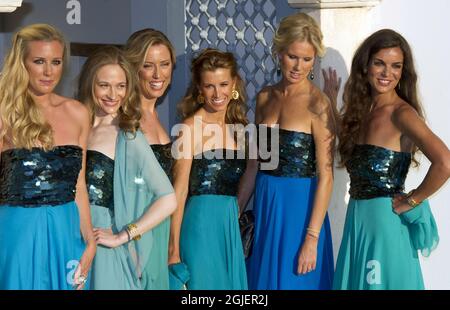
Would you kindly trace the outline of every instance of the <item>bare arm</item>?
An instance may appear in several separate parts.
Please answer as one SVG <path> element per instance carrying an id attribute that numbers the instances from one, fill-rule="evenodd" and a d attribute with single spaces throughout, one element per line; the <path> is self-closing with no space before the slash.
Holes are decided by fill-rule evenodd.
<path id="1" fill-rule="evenodd" d="M 176 197 L 174 193 L 170 193 L 161 197 L 152 203 L 152 205 L 148 209 L 135 223 L 137 227 L 137 233 L 141 235 L 147 232 L 155 227 L 174 212 L 177 206 Z M 124 231 L 119 234 L 123 239 L 124 243 L 128 242 L 128 234 Z"/>
<path id="2" fill-rule="evenodd" d="M 415 201 L 420 202 L 434 194 L 450 177 L 450 152 L 444 142 L 431 131 L 413 108 L 408 105 L 403 105 L 395 111 L 393 115 L 393 124 L 403 133 L 401 134 L 411 140 L 425 155 L 430 160 L 431 165 L 424 179 L 411 196 Z M 402 213 L 408 211 L 411 207 L 404 203 L 397 202 L 394 206 L 397 213 Z"/>
<path id="3" fill-rule="evenodd" d="M 173 169 L 173 178 L 175 193 L 176 193 L 177 207 L 176 211 L 172 214 L 171 222 L 169 244 L 169 253 L 168 264 L 173 264 L 181 261 L 180 254 L 180 249 L 179 245 L 180 239 L 181 226 L 183 219 L 185 203 L 187 198 L 189 187 L 189 177 L 193 159 L 194 145 L 193 136 L 189 133 L 182 133 L 177 140 L 178 143 L 183 143 L 184 147 L 182 149 L 183 154 L 176 154 L 180 157 L 175 162 Z"/>
<path id="4" fill-rule="evenodd" d="M 250 157 L 247 162 L 246 170 L 240 181 L 238 192 L 238 203 L 240 210 L 239 209 L 241 215 L 254 191 L 255 181 L 256 175 L 258 171 L 258 159 Z M 268 98 L 268 86 L 262 90 L 262 91 L 258 93 L 256 101 L 255 118 L 255 123 L 257 126 L 261 123 L 262 119 L 261 107 L 267 102 Z M 257 142 L 251 139 L 259 139 L 256 135 L 253 137 L 249 137 L 249 156 L 257 156 L 257 149 L 254 155 L 251 149 L 257 146 L 253 144 Z M 257 135 L 258 128 L 256 133 Z"/>
<path id="5" fill-rule="evenodd" d="M 253 193 L 255 184 L 255 180 L 258 169 L 258 161 L 255 159 L 248 159 L 247 162 L 246 170 L 244 174 L 241 178 L 239 185 L 237 197 L 238 197 L 239 213 L 240 214 L 243 212 L 249 200 Z"/>
<path id="6" fill-rule="evenodd" d="M 317 246 L 319 235 L 328 207 L 330 198 L 332 193 L 333 181 L 333 165 L 335 137 L 335 127 L 333 118 L 331 105 L 327 99 L 323 98 L 314 109 L 316 110 L 312 118 L 312 131 L 314 139 L 316 151 L 317 187 L 315 194 L 312 212 L 309 222 L 308 229 L 311 229 L 312 234 L 307 233 L 300 254 L 298 264 L 298 273 L 303 274 L 316 268 L 317 250 Z"/>
<path id="7" fill-rule="evenodd" d="M 75 283 L 79 284 L 77 281 L 80 275 L 87 277 L 96 251 L 96 244 L 93 233 L 88 195 L 85 176 L 86 166 L 86 156 L 87 142 L 89 134 L 90 126 L 88 111 L 83 107 L 80 111 L 80 120 L 82 125 L 80 138 L 79 139 L 79 146 L 83 148 L 82 167 L 79 174 L 76 186 L 76 193 L 75 200 L 78 208 L 80 220 L 80 229 L 84 240 L 86 244 L 86 248 L 80 260 L 80 265 L 75 274 Z M 85 283 L 81 283 L 76 289 L 82 289 Z"/>

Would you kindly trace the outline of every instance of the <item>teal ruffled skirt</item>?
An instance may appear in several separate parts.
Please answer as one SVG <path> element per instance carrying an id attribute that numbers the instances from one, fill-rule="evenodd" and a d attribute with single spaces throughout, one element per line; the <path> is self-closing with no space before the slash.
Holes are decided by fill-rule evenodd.
<path id="1" fill-rule="evenodd" d="M 424 285 L 418 255 L 419 250 L 426 257 L 437 246 L 439 239 L 436 225 L 427 200 L 415 208 L 399 216 L 392 210 L 392 202 L 390 196 L 365 200 L 350 199 L 347 212 L 342 241 L 339 252 L 333 286 L 334 289 L 367 290 L 417 290 L 424 289 Z"/>
<path id="2" fill-rule="evenodd" d="M 235 196 L 215 195 L 200 195 L 191 197 L 188 201 L 185 208 L 181 230 L 180 243 L 181 259 L 187 266 L 191 277 L 187 283 L 187 289 L 216 290 L 242 290 L 247 289 L 247 279 L 245 261 L 238 223 L 238 204 Z"/>

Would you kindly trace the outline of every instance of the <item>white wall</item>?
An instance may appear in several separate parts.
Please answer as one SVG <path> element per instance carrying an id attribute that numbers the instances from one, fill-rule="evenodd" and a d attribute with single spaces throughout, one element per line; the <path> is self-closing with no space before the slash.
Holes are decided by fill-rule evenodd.
<path id="1" fill-rule="evenodd" d="M 450 62 L 450 19 L 448 15 L 450 11 L 450 0 L 429 0 L 425 1 L 413 0 L 383 0 L 380 6 L 374 8 L 373 23 L 373 31 L 383 28 L 391 28 L 401 33 L 409 42 L 413 49 L 419 77 L 419 88 L 429 127 L 450 147 L 450 132 L 449 128 L 450 112 L 450 86 L 449 82 Z M 448 267 L 450 259 L 450 182 L 429 200 L 439 228 L 440 236 L 440 244 L 430 257 L 422 260 L 422 268 L 427 289 L 450 289 L 450 271 Z M 411 170 L 408 176 L 406 184 L 407 189 L 415 188 L 421 181 L 425 175 L 429 166 L 428 161 L 423 155 L 420 168 Z"/>

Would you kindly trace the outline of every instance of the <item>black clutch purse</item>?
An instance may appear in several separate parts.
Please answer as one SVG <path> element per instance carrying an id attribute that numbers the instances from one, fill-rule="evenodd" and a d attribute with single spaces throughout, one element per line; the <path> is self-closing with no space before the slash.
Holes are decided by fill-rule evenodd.
<path id="1" fill-rule="evenodd" d="M 252 249 L 253 245 L 254 235 L 254 217 L 253 212 L 252 210 L 248 210 L 244 212 L 240 216 L 239 220 L 240 232 L 243 246 L 244 254 L 245 258 L 248 258 L 251 254 Z"/>

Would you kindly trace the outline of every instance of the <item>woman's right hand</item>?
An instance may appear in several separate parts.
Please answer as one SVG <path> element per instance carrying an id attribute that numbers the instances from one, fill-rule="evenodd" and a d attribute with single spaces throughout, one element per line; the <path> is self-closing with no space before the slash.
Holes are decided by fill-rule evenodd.
<path id="1" fill-rule="evenodd" d="M 168 265 L 176 264 L 181 262 L 180 254 L 179 253 L 179 249 L 170 248 L 169 246 L 169 254 L 168 261 Z"/>
<path id="2" fill-rule="evenodd" d="M 115 248 L 119 246 L 128 242 L 128 235 L 126 231 L 122 231 L 118 234 L 114 234 L 111 228 L 105 228 L 107 229 L 99 228 L 93 228 L 95 239 L 98 245 L 102 245 L 111 248 Z"/>

